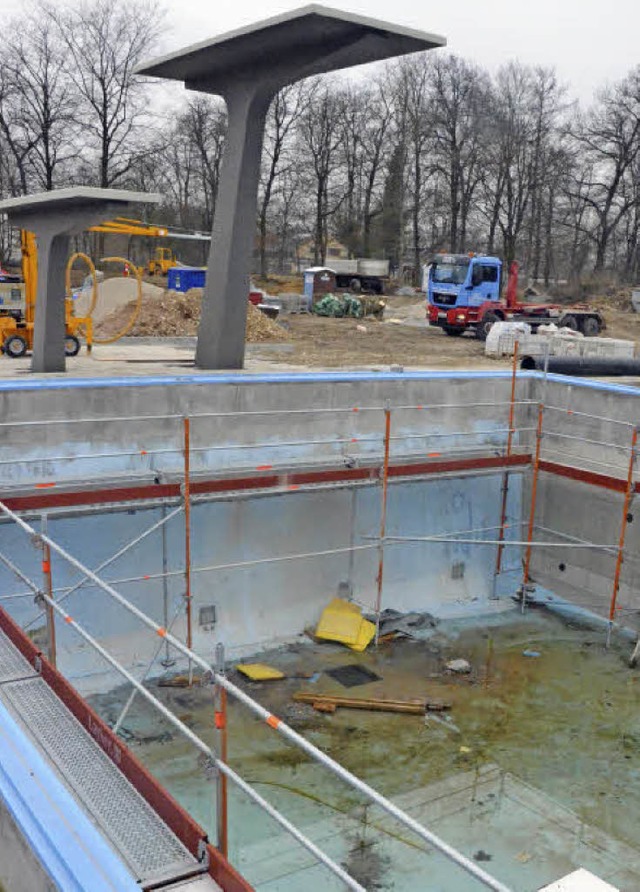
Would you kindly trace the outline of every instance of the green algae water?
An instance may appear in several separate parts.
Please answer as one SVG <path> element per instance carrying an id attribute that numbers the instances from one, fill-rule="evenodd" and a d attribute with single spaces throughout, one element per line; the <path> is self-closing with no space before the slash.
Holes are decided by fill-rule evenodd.
<path id="1" fill-rule="evenodd" d="M 463 846 L 471 831 L 487 827 L 478 856 L 494 859 L 496 876 L 515 871 L 517 889 L 528 889 L 560 877 L 553 871 L 585 865 L 592 853 L 575 846 L 578 835 L 598 831 L 598 849 L 610 849 L 612 864 L 596 862 L 602 879 L 617 880 L 622 890 L 640 888 L 640 878 L 629 864 L 630 878 L 614 876 L 615 846 L 626 846 L 624 860 L 632 860 L 640 845 L 640 670 L 628 668 L 630 642 L 614 640 L 607 650 L 604 631 L 570 623 L 546 611 L 528 610 L 524 616 L 515 610 L 491 618 L 443 622 L 418 640 L 396 640 L 359 655 L 337 646 L 300 643 L 259 656 L 286 673 L 285 681 L 259 684 L 242 683 L 249 693 L 353 772 L 399 804 L 418 790 L 435 790 L 444 780 L 471 777 L 492 767 L 521 790 L 523 838 L 538 838 L 540 843 L 509 851 L 508 832 L 516 832 L 520 814 L 511 800 L 509 813 L 483 813 L 478 821 L 478 798 L 472 790 L 453 818 L 426 811 L 432 829 L 453 844 Z M 420 857 L 426 857 L 410 833 L 366 812 L 362 799 L 236 704 L 229 711 L 229 764 L 297 825 L 318 831 L 350 814 L 355 830 L 346 832 L 351 853 L 358 848 L 359 825 L 372 840 L 380 827 L 388 845 L 366 862 L 378 864 L 374 876 L 365 876 L 367 888 L 478 889 L 476 881 L 458 878 L 420 886 Z M 210 831 L 213 839 L 215 807 L 212 773 L 191 746 L 151 714 L 148 706 L 137 701 L 123 724 L 134 751 L 175 797 Z M 432 718 L 341 709 L 327 716 L 291 699 L 297 689 L 350 696 L 437 699 L 451 704 L 451 709 Z M 230 794 L 232 860 L 241 864 L 282 832 L 233 790 Z M 176 689 L 153 688 L 181 719 L 214 746 L 212 688 Z M 346 690 L 322 670 L 356 662 L 379 674 L 382 680 Z M 93 699 L 95 707 L 112 722 L 128 694 L 125 689 Z M 293 877 L 256 883 L 258 889 L 301 889 Z M 472 671 L 463 675 L 446 673 L 446 663 L 456 657 L 469 661 Z M 407 862 L 409 850 L 418 872 L 412 880 L 394 861 Z M 536 808 L 545 824 L 527 831 Z M 530 806 L 531 790 L 543 797 Z M 497 803 L 501 787 L 488 794 Z M 562 816 L 566 809 L 578 830 Z M 501 831 L 500 820 L 510 823 Z"/>

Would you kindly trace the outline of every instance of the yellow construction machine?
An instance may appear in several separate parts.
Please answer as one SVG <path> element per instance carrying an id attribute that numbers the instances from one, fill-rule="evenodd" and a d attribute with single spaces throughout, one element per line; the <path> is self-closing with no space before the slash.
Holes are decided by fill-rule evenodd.
<path id="1" fill-rule="evenodd" d="M 119 217 L 111 221 L 91 227 L 89 231 L 111 234 L 119 234 L 162 238 L 170 235 L 169 230 L 165 227 L 145 223 L 138 220 L 123 217 Z M 157 247 L 153 258 L 149 260 L 146 266 L 139 269 L 142 274 L 166 276 L 169 270 L 179 264 L 173 252 L 169 247 Z"/>
<path id="2" fill-rule="evenodd" d="M 0 307 L 0 350 L 10 358 L 20 358 L 33 348 L 33 343 L 37 282 L 37 253 L 36 240 L 33 233 L 23 230 L 21 234 L 22 269 L 23 284 L 14 287 L 22 289 L 23 301 L 13 302 L 11 308 Z M 80 335 L 85 334 L 88 352 L 92 348 L 92 320 L 90 316 L 80 317 L 74 315 L 73 299 L 68 293 L 65 302 L 65 353 L 68 357 L 77 355 L 81 346 Z"/>
<path id="3" fill-rule="evenodd" d="M 37 287 L 37 245 L 34 233 L 24 230 L 21 233 L 22 272 L 23 283 L 10 284 L 8 301 L 0 300 L 0 351 L 12 358 L 19 358 L 32 349 Z M 67 356 L 76 356 L 80 349 L 80 336 L 85 335 L 88 353 L 94 343 L 92 313 L 97 299 L 97 283 L 94 264 L 86 254 L 76 253 L 71 256 L 67 267 L 65 311 L 66 336 L 65 341 L 65 352 Z M 165 227 L 123 217 L 119 217 L 89 228 L 90 232 L 159 238 L 170 237 L 208 241 L 209 237 L 198 233 L 174 232 Z M 125 327 L 113 337 L 101 340 L 100 343 L 109 343 L 120 338 L 130 330 L 140 310 L 142 294 L 142 277 L 144 273 L 166 275 L 169 269 L 179 264 L 171 248 L 157 247 L 154 258 L 144 267 L 137 268 L 124 258 L 103 258 L 103 262 L 116 262 L 124 266 L 126 275 L 132 270 L 138 280 L 138 297 L 135 314 Z M 71 268 L 78 258 L 86 263 L 93 281 L 93 291 L 90 308 L 85 316 L 76 316 L 71 287 Z"/>
<path id="4" fill-rule="evenodd" d="M 147 271 L 149 275 L 163 276 L 167 276 L 169 270 L 177 266 L 178 262 L 172 250 L 167 247 L 156 247 L 155 256 L 148 262 Z"/>

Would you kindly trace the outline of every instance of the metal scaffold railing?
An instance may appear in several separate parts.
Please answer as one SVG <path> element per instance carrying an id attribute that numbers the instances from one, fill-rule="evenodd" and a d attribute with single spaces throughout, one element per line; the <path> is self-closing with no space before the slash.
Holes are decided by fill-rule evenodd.
<path id="1" fill-rule="evenodd" d="M 66 469 L 76 462 L 131 459 L 129 482 L 149 481 L 148 486 L 117 488 L 104 477 L 91 481 L 96 488 L 104 478 L 111 488 L 100 491 L 92 509 L 100 512 L 111 496 L 117 503 L 133 499 L 165 507 L 176 504 L 185 516 L 184 569 L 136 574 L 109 580 L 118 585 L 142 583 L 184 575 L 187 627 L 191 627 L 191 580 L 198 574 L 378 550 L 376 590 L 369 607 L 379 618 L 384 600 L 384 551 L 390 544 L 412 541 L 443 545 L 449 542 L 495 547 L 494 597 L 503 567 L 504 549 L 523 548 L 522 603 L 525 607 L 534 549 L 569 547 L 561 531 L 547 531 L 545 541 L 535 541 L 538 480 L 542 473 L 592 480 L 633 497 L 637 488 L 632 472 L 629 484 L 620 478 L 608 483 L 613 468 L 621 478 L 630 446 L 615 434 L 635 427 L 631 421 L 547 402 L 547 376 L 539 400 L 518 398 L 517 344 L 512 363 L 509 400 L 397 402 L 372 405 L 344 405 L 333 407 L 255 408 L 190 413 L 188 417 L 173 413 L 102 418 L 107 428 L 110 422 L 134 423 L 136 448 L 88 451 L 71 449 L 68 455 L 47 456 L 46 462 L 64 461 Z M 257 491 L 277 495 L 346 486 L 380 487 L 379 533 L 370 542 L 198 566 L 191 559 L 191 510 L 206 501 L 252 498 Z M 502 482 L 497 538 L 465 538 L 465 531 L 448 530 L 437 536 L 386 536 L 389 486 L 405 479 L 424 480 L 483 473 L 500 473 Z M 506 533 L 515 523 L 507 514 L 510 478 L 530 467 L 531 488 L 526 537 L 507 538 Z M 609 613 L 611 626 L 621 609 L 618 603 L 623 563 L 640 559 L 626 547 L 626 527 L 617 546 L 584 541 L 581 546 L 617 554 Z M 95 422 L 93 417 L 1 421 L 0 428 L 66 426 L 73 431 Z M 297 422 L 316 419 L 324 436 L 273 436 L 263 424 Z M 35 483 L 35 490 L 47 490 L 40 498 L 57 505 L 55 491 L 66 482 L 51 480 Z M 19 455 L 13 458 L 0 458 L 0 467 L 37 465 L 43 458 Z M 256 436 L 254 429 L 235 435 L 235 420 L 253 421 L 270 435 Z M 77 493 L 62 492 L 60 505 L 78 505 Z M 37 500 L 17 498 L 17 510 L 24 513 L 23 503 L 36 504 Z M 160 424 L 164 443 L 159 444 L 152 430 Z M 24 591 L 2 596 L 9 599 L 27 596 Z M 330 436 L 325 424 L 335 418 L 336 423 Z M 560 464 L 557 458 L 570 457 L 570 464 Z M 602 437 L 599 425 L 612 433 Z M 55 595 L 65 590 L 52 588 Z M 233 457 L 223 460 L 226 451 Z"/>
<path id="2" fill-rule="evenodd" d="M 501 892 L 509 892 L 509 888 L 433 832 L 421 824 L 365 782 L 349 771 L 260 704 L 227 678 L 220 668 L 211 664 L 147 615 L 45 533 L 37 530 L 0 501 L 0 511 L 28 535 L 32 541 L 44 545 L 90 580 L 111 598 L 194 665 L 207 673 L 217 687 L 244 705 L 272 729 L 376 805 L 486 887 Z M 221 773 L 248 796 L 350 888 L 360 890 L 364 888 L 261 796 L 129 672 L 52 597 L 31 581 L 3 554 L 0 559 L 11 569 L 72 629 L 101 656 L 193 744 L 210 758 Z M 223 828 L 219 828 L 218 837 L 220 841 Z"/>
<path id="3" fill-rule="evenodd" d="M 226 815 L 226 781 L 235 784 L 351 888 L 362 887 L 229 768 L 226 758 L 226 697 L 232 697 L 256 714 L 264 723 L 389 814 L 489 888 L 505 891 L 506 887 L 265 709 L 225 676 L 223 659 L 212 665 L 193 650 L 192 583 L 195 575 L 362 553 L 378 554 L 373 601 L 377 632 L 385 599 L 385 557 L 389 546 L 414 543 L 443 548 L 450 544 L 496 548 L 494 587 L 500 573 L 521 571 L 503 566 L 505 548 L 522 551 L 521 607 L 527 607 L 534 556 L 546 549 L 582 553 L 599 551 L 615 561 L 608 613 L 608 639 L 621 611 L 630 610 L 618 604 L 624 561 L 640 561 L 640 555 L 627 551 L 628 514 L 636 489 L 637 426 L 632 422 L 548 404 L 543 399 L 517 399 L 517 347 L 516 343 L 509 400 L 468 403 L 394 404 L 329 408 L 268 409 L 115 418 L 104 421 L 166 422 L 169 446 L 88 452 L 48 458 L 78 461 L 134 457 L 136 470 L 161 476 L 154 461 L 171 456 L 175 488 L 165 486 L 157 500 L 164 516 L 92 570 L 48 536 L 46 512 L 34 511 L 41 518 L 39 532 L 5 501 L 0 501 L 0 516 L 16 524 L 42 547 L 42 584 L 33 583 L 5 554 L 0 559 L 30 590 L 3 595 L 0 600 L 38 595 L 43 609 L 29 626 L 46 617 L 49 634 L 49 656 L 56 659 L 55 616 L 61 619 L 132 685 L 133 690 L 115 726 L 120 725 L 135 696 L 142 696 L 203 752 L 211 758 L 220 772 L 218 816 Z M 379 511 L 374 534 L 337 547 L 196 565 L 191 553 L 193 507 L 213 498 L 251 498 L 258 491 L 278 496 L 321 486 L 371 486 L 379 488 Z M 446 531 L 429 535 L 389 535 L 390 484 L 408 479 L 429 480 L 468 474 L 499 474 L 502 478 L 497 525 Z M 623 496 L 618 542 L 593 542 L 536 523 L 544 473 L 600 484 Z M 136 679 L 62 607 L 70 595 L 87 585 L 97 587 L 156 634 L 160 643 L 142 680 Z M 216 754 L 146 689 L 143 683 L 162 649 L 168 664 L 171 650 L 188 660 L 190 681 L 194 665 L 210 675 L 215 685 L 218 750 Z M 184 567 L 169 569 L 165 560 L 161 571 L 104 580 L 99 574 L 157 529 L 165 533 L 169 521 L 184 515 Z M 336 436 L 248 436 L 234 441 L 227 433 L 235 419 L 279 421 L 340 418 Z M 164 587 L 164 625 L 159 625 L 114 587 L 162 580 Z M 528 471 L 529 491 L 521 520 L 508 516 L 510 478 L 524 471 Z M 56 554 L 82 574 L 79 581 L 70 586 L 55 588 L 51 573 L 51 552 Z M 170 620 L 166 586 L 171 578 L 184 580 L 184 595 Z M 81 425 L 96 419 L 76 418 L 32 421 L 26 425 Z M 186 644 L 171 631 L 180 612 L 186 616 Z M 198 425 L 222 423 L 224 436 L 215 439 Z M 41 458 L 0 459 L 1 466 L 42 462 Z M 217 826 L 220 850 L 227 851 L 226 821 Z M 215 469 L 217 486 L 201 486 L 200 478 Z M 236 453 L 232 465 L 216 465 L 224 450 Z M 296 476 L 295 470 L 310 464 L 321 472 Z M 610 424 L 612 432 L 603 437 L 593 424 Z M 593 466 L 618 472 L 618 478 L 592 471 Z M 571 465 L 559 465 L 555 459 L 560 455 L 571 455 Z M 473 411 L 485 412 L 482 425 L 476 422 Z M 490 424 L 485 417 L 488 407 L 497 413 Z M 249 474 L 234 477 L 228 486 L 218 486 L 233 474 Z M 34 485 L 47 488 L 58 484 L 51 481 Z M 640 640 L 631 659 L 640 658 Z M 1 422 L 1 428 L 25 423 Z M 155 505 L 152 489 L 145 496 Z M 139 432 L 137 446 L 146 446 Z M 561 427 L 569 420 L 572 430 Z M 422 427 L 415 431 L 415 417 Z"/>

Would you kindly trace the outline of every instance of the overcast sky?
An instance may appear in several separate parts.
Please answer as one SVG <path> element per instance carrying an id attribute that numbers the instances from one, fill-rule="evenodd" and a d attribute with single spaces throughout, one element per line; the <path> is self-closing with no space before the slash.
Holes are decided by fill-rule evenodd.
<path id="1" fill-rule="evenodd" d="M 336 0 L 327 4 L 446 36 L 450 51 L 494 69 L 504 62 L 516 58 L 526 63 L 555 66 L 562 80 L 570 84 L 572 93 L 584 102 L 590 101 L 594 90 L 603 84 L 620 78 L 640 62 L 640 0 L 441 0 L 433 2 L 422 0 Z M 232 29 L 303 5 L 303 1 L 273 0 L 163 0 L 167 13 L 162 52 L 168 52 Z M 24 6 L 24 0 L 0 0 L 0 11 L 14 15 Z"/>
<path id="2" fill-rule="evenodd" d="M 555 66 L 562 80 L 571 84 L 573 94 L 588 103 L 595 89 L 605 82 L 619 79 L 640 62 L 640 0 L 435 0 L 431 2 L 419 0 L 338 0 L 326 4 L 446 36 L 450 51 L 494 69 L 504 62 L 516 58 L 526 63 Z M 163 50 L 168 51 L 304 4 L 293 0 L 236 0 L 232 2 L 205 0 L 166 0 L 168 30 L 163 39 Z"/>

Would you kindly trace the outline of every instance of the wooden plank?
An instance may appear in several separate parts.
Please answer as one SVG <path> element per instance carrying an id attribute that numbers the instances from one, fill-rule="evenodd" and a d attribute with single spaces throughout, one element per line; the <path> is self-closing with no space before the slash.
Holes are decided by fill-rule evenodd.
<path id="1" fill-rule="evenodd" d="M 441 711 L 450 708 L 451 704 L 440 701 L 432 701 L 415 699 L 407 700 L 398 700 L 382 698 L 355 698 L 318 694 L 310 692 L 296 692 L 293 696 L 294 701 L 312 704 L 313 708 L 320 707 L 319 711 L 331 711 L 339 707 L 420 715 L 424 715 L 428 711 Z"/>

